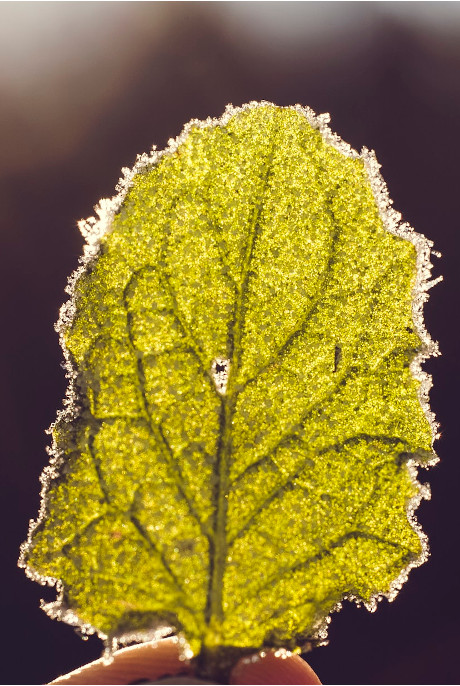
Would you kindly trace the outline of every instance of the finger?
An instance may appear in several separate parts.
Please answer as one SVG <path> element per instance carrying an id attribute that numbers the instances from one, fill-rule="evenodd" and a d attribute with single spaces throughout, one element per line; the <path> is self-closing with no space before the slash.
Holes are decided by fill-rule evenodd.
<path id="1" fill-rule="evenodd" d="M 302 658 L 287 651 L 281 650 L 262 652 L 250 657 L 242 658 L 231 672 L 230 684 L 261 684 L 268 685 L 281 684 L 285 685 L 292 684 L 317 685 L 321 683 L 314 671 Z"/>
<path id="2" fill-rule="evenodd" d="M 181 673 L 191 673 L 190 662 L 182 657 L 183 650 L 179 641 L 175 636 L 155 643 L 146 643 L 122 649 L 114 653 L 113 661 L 109 664 L 104 664 L 102 658 L 58 678 L 50 683 L 63 685 L 78 684 L 114 684 L 112 685 L 127 684 L 145 679 L 151 681 L 165 675 L 175 675 Z"/>

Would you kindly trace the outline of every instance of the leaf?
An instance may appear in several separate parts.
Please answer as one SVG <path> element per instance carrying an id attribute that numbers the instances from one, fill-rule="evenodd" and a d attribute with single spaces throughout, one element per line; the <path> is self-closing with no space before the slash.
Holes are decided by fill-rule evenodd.
<path id="1" fill-rule="evenodd" d="M 328 614 L 345 598 L 355 598 L 373 608 L 379 596 L 393 597 L 411 569 L 426 558 L 428 545 L 412 513 L 427 490 L 416 481 L 416 466 L 434 463 L 432 443 L 436 426 L 426 404 L 430 378 L 420 370 L 422 360 L 437 350 L 423 327 L 421 309 L 428 287 L 430 242 L 402 223 L 392 209 L 373 154 L 364 149 L 360 156 L 327 129 L 327 120 L 299 107 L 281 108 L 268 103 L 254 103 L 239 109 L 229 109 L 220 121 L 192 122 L 165 152 L 141 157 L 119 188 L 120 195 L 98 207 L 100 218 L 81 224 L 88 241 L 84 262 L 70 283 L 71 300 L 63 308 L 59 326 L 71 381 L 66 406 L 53 426 L 52 461 L 45 472 L 43 509 L 23 549 L 21 564 L 40 582 L 58 583 L 59 597 L 47 612 L 111 640 L 141 639 L 169 627 L 182 631 L 194 652 L 299 645 L 324 637 Z"/>

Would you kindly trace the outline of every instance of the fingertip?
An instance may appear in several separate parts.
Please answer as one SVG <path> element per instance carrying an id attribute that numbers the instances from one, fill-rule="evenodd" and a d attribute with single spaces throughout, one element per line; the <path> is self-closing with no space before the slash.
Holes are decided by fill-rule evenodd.
<path id="1" fill-rule="evenodd" d="M 52 685 L 77 685 L 92 684 L 96 685 L 109 684 L 117 685 L 122 684 L 128 684 L 146 679 L 150 681 L 166 675 L 173 675 L 192 672 L 189 661 L 183 659 L 182 648 L 177 639 L 173 637 L 155 643 L 151 642 L 125 648 L 115 652 L 111 663 L 106 665 L 102 659 L 92 662 L 51 682 Z"/>
<path id="2" fill-rule="evenodd" d="M 313 669 L 299 656 L 284 650 L 273 650 L 269 651 L 263 651 L 250 657 L 242 658 L 232 670 L 230 684 L 246 684 L 251 685 L 256 684 L 267 685 L 281 684 L 286 685 L 290 684 L 321 685 L 320 681 Z"/>

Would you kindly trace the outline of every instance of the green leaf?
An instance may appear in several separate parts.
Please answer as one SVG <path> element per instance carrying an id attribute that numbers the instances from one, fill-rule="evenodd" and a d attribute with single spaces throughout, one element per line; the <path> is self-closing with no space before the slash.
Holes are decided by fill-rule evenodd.
<path id="1" fill-rule="evenodd" d="M 23 549 L 21 562 L 35 579 L 58 584 L 59 599 L 47 607 L 49 613 L 107 638 L 140 640 L 167 626 L 183 633 L 194 652 L 267 646 L 293 647 L 323 637 L 328 616 L 344 598 L 355 598 L 372 608 L 380 595 L 394 596 L 410 569 L 426 559 L 426 543 L 412 513 L 427 490 L 416 481 L 416 465 L 434 463 L 432 443 L 436 426 L 426 404 L 430 381 L 419 365 L 437 349 L 423 327 L 421 309 L 428 283 L 430 242 L 400 222 L 390 203 L 373 154 L 365 149 L 360 156 L 327 129 L 327 118 L 299 108 L 281 108 L 268 103 L 254 103 L 239 109 L 229 109 L 220 121 L 192 122 L 165 152 L 141 157 L 119 188 L 119 196 L 99 206 L 100 219 L 81 224 L 88 239 L 85 257 L 70 286 L 71 300 L 64 306 L 59 325 L 71 383 L 65 407 L 53 427 L 52 464 L 45 470 L 43 509 Z"/>

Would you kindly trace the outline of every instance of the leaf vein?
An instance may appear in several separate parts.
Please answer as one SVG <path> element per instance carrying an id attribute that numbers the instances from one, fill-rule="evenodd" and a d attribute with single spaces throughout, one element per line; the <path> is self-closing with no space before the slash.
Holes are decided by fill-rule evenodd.
<path id="1" fill-rule="evenodd" d="M 184 595 L 184 590 L 181 586 L 177 578 L 166 559 L 164 553 L 156 545 L 152 540 L 148 532 L 135 515 L 132 514 L 128 517 L 131 523 L 138 533 L 146 542 L 153 552 L 160 558 L 162 565 L 171 579 L 175 587 L 179 590 L 181 595 Z"/>
<path id="2" fill-rule="evenodd" d="M 304 317 L 301 323 L 288 337 L 280 348 L 253 376 L 246 380 L 239 390 L 241 392 L 261 375 L 283 355 L 298 337 L 305 333 L 309 322 L 321 303 L 327 296 L 326 288 L 332 277 L 333 266 L 337 261 L 337 247 L 340 236 L 340 228 L 337 222 L 335 222 L 332 234 L 328 257 L 326 265 L 323 271 L 321 282 L 318 286 L 310 308 Z M 332 216 L 334 216 L 332 210 L 331 211 Z"/>
<path id="3" fill-rule="evenodd" d="M 285 491 L 290 489 L 294 481 L 299 478 L 305 469 L 304 465 L 285 480 L 282 485 L 276 487 L 272 492 L 257 508 L 233 537 L 229 539 L 229 547 L 248 530 L 255 522 L 258 515 L 265 509 L 276 499 L 282 497 Z M 312 459 L 316 455 L 322 455 L 332 450 L 338 451 L 347 445 L 353 445 L 361 441 L 372 442 L 381 441 L 388 445 L 394 445 L 401 444 L 407 447 L 409 444 L 403 439 L 387 437 L 379 435 L 375 435 L 359 434 L 344 441 L 327 447 L 312 453 Z M 244 475 L 248 473 L 249 469 L 260 467 L 260 461 L 252 465 L 233 482 L 232 487 L 236 485 Z"/>
<path id="4" fill-rule="evenodd" d="M 166 460 L 179 492 L 186 503 L 191 515 L 198 523 L 201 533 L 208 538 L 208 533 L 201 519 L 195 509 L 191 495 L 183 479 L 178 463 L 171 450 L 159 425 L 155 424 L 152 417 L 146 393 L 145 382 L 145 373 L 143 365 L 143 361 L 135 345 L 132 324 L 132 317 L 127 300 L 125 287 L 123 302 L 125 306 L 127 317 L 127 326 L 129 343 L 137 362 L 136 367 L 138 380 L 143 406 L 144 414 L 147 421 L 150 433 L 155 438 L 158 445 Z"/>
<path id="5" fill-rule="evenodd" d="M 317 553 L 294 565 L 279 570 L 253 592 L 252 597 L 259 597 L 260 593 L 273 586 L 287 575 L 296 573 L 297 571 L 306 570 L 313 564 L 320 561 L 333 554 L 334 551 L 344 545 L 350 540 L 356 540 L 360 539 L 374 541 L 403 551 L 405 557 L 414 554 L 410 550 L 405 548 L 398 543 L 370 533 L 357 530 L 353 530 L 343 535 Z M 243 603 L 238 603 L 232 610 L 232 615 L 240 608 Z M 248 603 L 249 597 L 246 596 L 244 603 Z"/>

